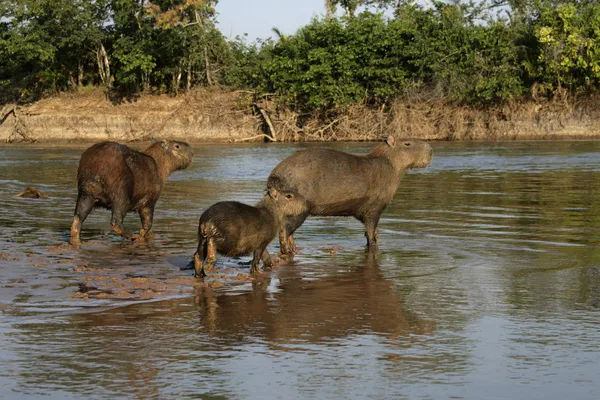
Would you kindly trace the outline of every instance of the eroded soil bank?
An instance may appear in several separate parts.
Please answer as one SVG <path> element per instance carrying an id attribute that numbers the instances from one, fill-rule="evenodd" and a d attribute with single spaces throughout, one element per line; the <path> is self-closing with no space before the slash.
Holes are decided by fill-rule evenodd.
<path id="1" fill-rule="evenodd" d="M 175 97 L 164 95 L 145 95 L 137 98 L 109 99 L 99 89 L 87 88 L 78 93 L 66 93 L 25 106 L 5 105 L 0 111 L 0 140 L 9 142 L 66 140 L 71 141 L 88 141 L 103 140 L 134 141 L 147 140 L 153 137 L 180 138 L 192 141 L 215 142 L 236 142 L 269 140 L 290 142 L 317 141 L 362 141 L 377 140 L 394 132 L 398 136 L 435 140 L 587 139 L 600 137 L 599 99 L 564 101 L 532 100 L 496 107 L 478 108 L 459 106 L 432 100 L 397 101 L 387 108 L 373 109 L 361 104 L 328 116 L 297 113 L 277 106 L 270 96 L 257 98 L 248 92 L 217 89 L 200 89 Z"/>

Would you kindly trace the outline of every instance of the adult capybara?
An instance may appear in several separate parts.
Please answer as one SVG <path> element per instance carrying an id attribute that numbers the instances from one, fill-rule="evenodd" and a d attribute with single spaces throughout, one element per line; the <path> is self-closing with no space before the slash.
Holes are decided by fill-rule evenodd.
<path id="1" fill-rule="evenodd" d="M 239 256 L 252 253 L 253 257 L 250 270 L 250 274 L 259 274 L 258 265 L 262 259 L 264 269 L 272 268 L 272 262 L 266 247 L 275 237 L 279 231 L 286 215 L 295 215 L 303 211 L 306 201 L 293 193 L 279 192 L 275 189 L 267 190 L 264 197 L 255 207 L 234 201 L 219 202 L 209 207 L 200 217 L 198 233 L 199 244 L 194 257 L 194 266 L 196 277 L 205 277 L 205 270 L 211 270 L 215 261 L 217 252 L 227 256 Z"/>
<path id="2" fill-rule="evenodd" d="M 70 243 L 77 246 L 81 244 L 80 237 L 81 226 L 93 208 L 98 207 L 112 210 L 111 226 L 114 232 L 126 238 L 131 238 L 131 234 L 124 229 L 123 220 L 128 211 L 136 211 L 140 215 L 142 226 L 137 237 L 141 241 L 145 240 L 151 228 L 155 206 L 165 182 L 172 172 L 186 168 L 191 164 L 193 155 L 191 147 L 186 142 L 161 140 L 153 143 L 142 152 L 114 142 L 104 142 L 93 145 L 82 154 L 78 170 L 78 198 L 70 233 Z"/>
<path id="3" fill-rule="evenodd" d="M 293 233 L 309 215 L 328 216 L 353 216 L 364 223 L 368 248 L 375 248 L 378 240 L 377 224 L 383 211 L 391 201 L 406 169 L 427 167 L 432 161 L 433 151 L 428 143 L 415 139 L 397 140 L 390 135 L 384 142 L 365 155 L 355 155 L 329 149 L 317 148 L 298 151 L 277 165 L 268 178 L 267 187 L 282 191 L 295 193 L 306 199 L 305 211 L 296 216 L 287 218 L 280 231 L 280 248 L 283 255 L 295 252 Z"/>

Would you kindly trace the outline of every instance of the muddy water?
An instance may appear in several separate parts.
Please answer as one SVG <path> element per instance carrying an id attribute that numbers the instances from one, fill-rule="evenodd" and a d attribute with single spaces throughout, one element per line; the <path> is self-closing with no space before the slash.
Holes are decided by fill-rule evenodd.
<path id="1" fill-rule="evenodd" d="M 181 398 L 387 399 L 418 398 L 600 399 L 600 142 L 562 142 L 558 143 L 434 143 L 435 157 L 429 169 L 410 172 L 380 223 L 380 251 L 377 257 L 364 254 L 361 224 L 345 218 L 311 218 L 296 234 L 302 253 L 256 282 L 247 280 L 248 260 L 220 259 L 215 274 L 202 283 L 184 269 L 196 247 L 196 224 L 202 209 L 223 198 L 255 203 L 274 164 L 301 146 L 279 145 L 197 145 L 193 167 L 173 175 L 157 207 L 153 242 L 143 247 L 125 242 L 110 233 L 108 211 L 94 211 L 83 226 L 84 247 L 75 251 L 65 245 L 74 203 L 77 160 L 84 147 L 50 148 L 31 146 L 0 146 L 0 398 Z M 49 195 L 49 199 L 22 199 L 13 196 L 31 184 Z M 361 144 L 335 144 L 336 148 L 359 152 L 372 146 Z M 138 218 L 132 214 L 126 220 L 129 229 L 138 229 Z"/>

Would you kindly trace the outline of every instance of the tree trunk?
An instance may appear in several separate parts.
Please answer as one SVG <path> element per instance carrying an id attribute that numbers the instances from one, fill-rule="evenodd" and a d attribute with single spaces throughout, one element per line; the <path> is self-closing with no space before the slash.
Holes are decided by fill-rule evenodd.
<path id="1" fill-rule="evenodd" d="M 181 79 L 182 73 L 181 68 L 178 68 L 177 72 L 173 74 L 173 83 L 172 81 L 173 90 L 174 94 L 178 94 L 180 86 Z"/>
<path id="2" fill-rule="evenodd" d="M 208 59 L 208 51 L 206 46 L 205 45 L 204 50 L 205 65 L 206 73 L 207 85 L 210 86 L 214 85 L 211 77 L 209 60 Z"/>
<path id="3" fill-rule="evenodd" d="M 110 90 L 112 86 L 110 71 L 110 66 L 106 51 L 102 43 L 103 42 L 98 42 L 97 57 L 97 61 L 99 74 L 102 81 L 106 89 Z"/>
<path id="4" fill-rule="evenodd" d="M 332 16 L 333 12 L 333 5 L 332 0 L 325 0 L 326 18 L 326 20 L 330 20 Z"/>
<path id="5" fill-rule="evenodd" d="M 192 71 L 191 62 L 189 62 L 188 65 L 186 79 L 186 91 L 188 91 L 191 89 Z"/>
<path id="6" fill-rule="evenodd" d="M 81 61 L 80 62 L 79 60 L 78 65 L 77 85 L 79 88 L 83 87 L 84 72 L 83 65 Z"/>

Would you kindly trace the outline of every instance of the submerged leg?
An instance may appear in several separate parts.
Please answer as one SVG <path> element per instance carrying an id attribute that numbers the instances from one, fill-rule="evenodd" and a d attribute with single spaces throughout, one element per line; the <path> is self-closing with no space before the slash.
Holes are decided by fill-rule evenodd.
<path id="1" fill-rule="evenodd" d="M 69 242 L 71 245 L 78 246 L 81 244 L 80 235 L 81 230 L 81 226 L 93 208 L 95 201 L 93 197 L 87 195 L 83 195 L 78 197 L 77 203 L 75 211 L 70 230 L 70 237 Z"/>

